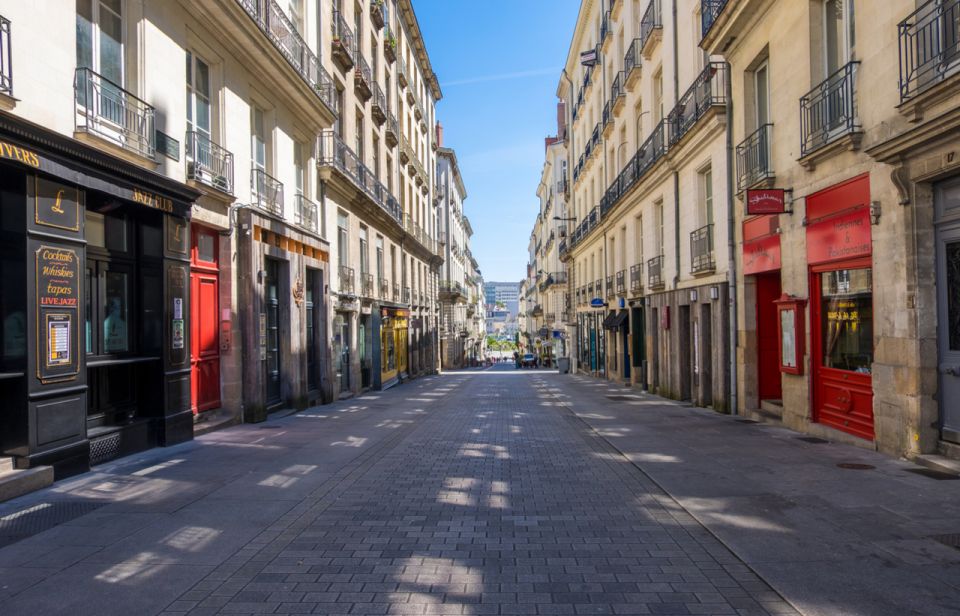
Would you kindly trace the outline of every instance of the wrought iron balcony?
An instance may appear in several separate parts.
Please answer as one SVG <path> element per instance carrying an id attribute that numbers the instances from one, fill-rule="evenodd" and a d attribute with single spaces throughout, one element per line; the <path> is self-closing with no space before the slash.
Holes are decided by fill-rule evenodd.
<path id="1" fill-rule="evenodd" d="M 586 285 L 587 303 L 588 303 L 595 297 L 594 293 L 595 289 L 594 283 L 590 283 Z"/>
<path id="2" fill-rule="evenodd" d="M 662 23 L 661 0 L 650 0 L 645 11 L 640 23 L 640 32 L 641 48 L 648 57 L 650 53 L 648 46 L 652 47 L 656 42 L 660 40 L 662 33 Z"/>
<path id="3" fill-rule="evenodd" d="M 388 63 L 393 64 L 397 58 L 396 52 L 397 40 L 390 28 L 389 24 L 385 24 L 383 38 L 384 43 L 383 50 L 384 56 Z"/>
<path id="4" fill-rule="evenodd" d="M 616 293 L 621 296 L 626 294 L 626 270 L 621 270 L 615 273 L 615 277 Z"/>
<path id="5" fill-rule="evenodd" d="M 859 62 L 854 61 L 847 64 L 838 70 L 800 99 L 801 123 L 801 158 L 844 136 L 860 132 L 860 126 L 857 114 L 855 78 Z"/>
<path id="6" fill-rule="evenodd" d="M 251 171 L 251 191 L 254 204 L 260 209 L 281 217 L 283 216 L 283 206 L 284 202 L 283 185 L 280 181 L 266 173 L 263 169 L 253 168 Z"/>
<path id="7" fill-rule="evenodd" d="M 713 225 L 709 224 L 690 233 L 691 273 L 696 274 L 711 272 L 715 270 L 713 230 Z"/>
<path id="8" fill-rule="evenodd" d="M 374 278 L 372 274 L 366 273 L 361 273 L 361 294 L 363 297 L 372 298 L 374 297 Z"/>
<path id="9" fill-rule="evenodd" d="M 648 260 L 647 262 L 648 286 L 652 289 L 660 289 L 665 286 L 663 274 L 664 257 L 661 255 Z"/>
<path id="10" fill-rule="evenodd" d="M 386 278 L 378 278 L 378 283 L 379 295 L 380 299 L 389 299 L 390 293 L 390 284 Z"/>
<path id="11" fill-rule="evenodd" d="M 595 153 L 600 153 L 601 137 L 600 123 L 598 123 L 593 130 L 591 138 L 591 144 Z"/>
<path id="12" fill-rule="evenodd" d="M 712 106 L 725 106 L 727 101 L 726 94 L 728 67 L 725 62 L 710 62 L 678 102 L 670 114 L 668 120 L 671 126 L 670 137 L 670 146 L 675 145 L 707 112 Z"/>
<path id="13" fill-rule="evenodd" d="M 384 93 L 379 84 L 374 81 L 372 84 L 373 88 L 373 100 L 371 104 L 371 115 L 376 123 L 381 126 L 386 122 L 389 109 L 388 102 Z"/>
<path id="14" fill-rule="evenodd" d="M 205 184 L 223 192 L 232 195 L 234 191 L 234 161 L 233 154 L 210 139 L 207 135 L 194 131 L 187 131 L 185 143 L 187 167 L 187 178 Z"/>
<path id="15" fill-rule="evenodd" d="M 898 24 L 900 67 L 899 78 L 900 100 L 904 102 L 957 73 L 960 66 L 960 6 L 960 0 L 929 0 Z"/>
<path id="16" fill-rule="evenodd" d="M 338 269 L 339 279 L 339 293 L 353 295 L 355 292 L 355 273 L 353 269 L 347 266 L 340 265 Z"/>
<path id="17" fill-rule="evenodd" d="M 611 86 L 611 94 L 610 98 L 612 106 L 613 115 L 619 115 L 625 105 L 626 99 L 625 85 L 626 77 L 626 73 L 623 71 L 617 73 Z"/>
<path id="18" fill-rule="evenodd" d="M 772 165 L 772 124 L 763 124 L 736 147 L 737 173 L 737 191 L 741 192 L 763 181 L 771 179 L 775 176 Z"/>
<path id="19" fill-rule="evenodd" d="M 401 297 L 400 290 L 400 285 L 396 281 L 393 285 L 393 301 L 399 303 Z"/>
<path id="20" fill-rule="evenodd" d="M 554 323 L 556 320 L 556 313 L 548 312 L 544 314 L 544 322 L 547 323 Z"/>
<path id="21" fill-rule="evenodd" d="M 615 125 L 612 109 L 611 101 L 607 101 L 604 105 L 602 112 L 602 116 L 603 136 L 608 139 L 613 130 Z"/>
<path id="22" fill-rule="evenodd" d="M 701 36 L 705 37 L 715 22 L 726 5 L 729 0 L 701 0 Z"/>
<path id="23" fill-rule="evenodd" d="M 314 233 L 319 233 L 319 222 L 317 205 L 301 194 L 297 194 L 294 201 L 295 209 L 295 223 L 302 228 Z"/>
<path id="24" fill-rule="evenodd" d="M 363 103 L 367 102 L 373 96 L 373 80 L 372 71 L 369 65 L 363 56 L 362 52 L 357 48 L 355 51 L 354 88 L 359 100 Z"/>
<path id="25" fill-rule="evenodd" d="M 601 44 L 605 43 L 607 36 L 611 34 L 611 24 L 610 11 L 606 11 L 601 18 L 600 30 L 599 39 Z"/>
<path id="26" fill-rule="evenodd" d="M 370 19 L 376 29 L 378 30 L 384 27 L 385 23 L 385 18 L 383 10 L 383 6 L 384 0 L 370 0 Z"/>
<path id="27" fill-rule="evenodd" d="M 604 287 L 602 278 L 595 281 L 595 286 L 594 288 L 596 297 L 601 297 L 604 293 Z"/>
<path id="28" fill-rule="evenodd" d="M 636 38 L 631 42 L 625 55 L 624 60 L 625 88 L 632 89 L 639 79 L 641 73 L 642 63 L 642 39 Z"/>
<path id="29" fill-rule="evenodd" d="M 309 85 L 324 104 L 334 113 L 338 113 L 335 88 L 330 76 L 322 66 L 316 54 L 309 48 L 275 0 L 237 0 L 243 8 L 304 81 Z"/>
<path id="30" fill-rule="evenodd" d="M 0 93 L 9 96 L 13 96 L 12 67 L 12 50 L 11 21 L 0 15 Z"/>
<path id="31" fill-rule="evenodd" d="M 399 204 L 383 184 L 378 181 L 374 175 L 332 129 L 325 129 L 319 137 L 319 156 L 318 167 L 330 167 L 338 171 L 344 176 L 399 224 L 402 224 L 402 214 Z"/>
<path id="32" fill-rule="evenodd" d="M 155 120 L 155 109 L 115 83 L 87 68 L 76 68 L 75 77 L 76 131 L 95 135 L 130 151 L 150 159 L 154 158 L 156 147 Z"/>
<path id="33" fill-rule="evenodd" d="M 637 294 L 641 293 L 643 288 L 642 271 L 642 263 L 638 263 L 630 267 L 630 287 L 631 293 Z"/>
<path id="34" fill-rule="evenodd" d="M 408 80 L 406 70 L 406 65 L 404 60 L 401 55 L 398 59 L 398 69 L 396 75 L 397 81 L 399 86 L 401 90 L 406 88 L 408 85 Z"/>
<path id="35" fill-rule="evenodd" d="M 614 278 L 613 274 L 606 277 L 606 298 L 613 298 L 615 295 Z"/>
<path id="36" fill-rule="evenodd" d="M 354 68 L 354 50 L 356 46 L 354 35 L 347 22 L 340 11 L 334 9 L 331 24 L 332 29 L 331 56 L 342 71 L 346 71 Z"/>
<path id="37" fill-rule="evenodd" d="M 386 145 L 392 149 L 397 147 L 399 141 L 399 126 L 396 118 L 392 111 L 393 110 L 388 110 L 385 132 L 384 134 Z"/>

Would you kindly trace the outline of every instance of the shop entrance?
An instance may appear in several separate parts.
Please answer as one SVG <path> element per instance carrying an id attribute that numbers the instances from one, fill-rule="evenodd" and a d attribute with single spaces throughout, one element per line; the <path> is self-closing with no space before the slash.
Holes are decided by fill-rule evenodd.
<path id="1" fill-rule="evenodd" d="M 779 370 L 777 308 L 775 302 L 782 294 L 780 271 L 756 275 L 757 358 L 759 400 L 781 401 L 782 397 L 782 382 Z"/>
<path id="2" fill-rule="evenodd" d="M 816 421 L 869 440 L 874 439 L 874 424 L 871 368 L 873 360 L 872 293 L 872 271 L 869 258 L 814 269 L 811 278 L 811 310 L 814 381 L 814 409 Z"/>
<path id="3" fill-rule="evenodd" d="M 265 398 L 266 406 L 273 406 L 281 403 L 281 385 L 280 381 L 281 365 L 280 341 L 279 326 L 280 322 L 279 263 L 276 259 L 265 259 L 264 304 L 266 323 L 266 346 L 263 364 L 265 388 Z"/>
<path id="4" fill-rule="evenodd" d="M 350 351 L 349 347 L 350 333 L 349 314 L 345 313 L 338 313 L 334 319 L 333 328 L 334 347 L 333 349 L 336 374 L 339 384 L 339 389 L 340 393 L 345 393 L 350 391 Z"/>
<path id="5" fill-rule="evenodd" d="M 960 443 L 960 388 L 960 180 L 955 180 L 935 187 L 935 205 L 937 221 L 937 276 L 938 310 L 939 389 L 937 398 L 939 402 L 942 439 L 955 443 Z"/>
<path id="6" fill-rule="evenodd" d="M 220 360 L 219 315 L 218 237 L 215 231 L 194 225 L 192 229 L 191 274 L 191 406 L 194 414 L 221 407 L 220 386 Z"/>
<path id="7" fill-rule="evenodd" d="M 644 308 L 635 307 L 631 309 L 630 329 L 632 340 L 632 364 L 637 370 L 638 383 L 646 390 L 647 384 L 646 361 L 645 319 Z"/>

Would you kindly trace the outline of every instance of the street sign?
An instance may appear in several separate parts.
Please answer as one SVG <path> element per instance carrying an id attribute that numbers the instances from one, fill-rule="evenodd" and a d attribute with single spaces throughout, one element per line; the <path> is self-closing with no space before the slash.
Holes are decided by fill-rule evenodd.
<path id="1" fill-rule="evenodd" d="M 591 307 L 596 308 L 601 308 L 605 306 L 604 300 L 601 298 L 592 298 L 590 303 Z"/>

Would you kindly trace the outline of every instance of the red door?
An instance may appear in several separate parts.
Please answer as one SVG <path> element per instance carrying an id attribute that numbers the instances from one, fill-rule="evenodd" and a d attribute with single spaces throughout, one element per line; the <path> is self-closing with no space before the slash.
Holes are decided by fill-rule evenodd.
<path id="1" fill-rule="evenodd" d="M 192 235 L 191 304 L 191 348 L 192 384 L 191 401 L 194 414 L 220 407 L 220 351 L 219 328 L 219 278 L 217 264 L 217 233 L 194 225 Z"/>
<path id="2" fill-rule="evenodd" d="M 757 359 L 758 369 L 758 391 L 760 400 L 782 400 L 782 383 L 779 362 L 777 310 L 775 302 L 781 296 L 781 281 L 779 271 L 756 276 L 756 292 L 758 355 Z"/>
<path id="3" fill-rule="evenodd" d="M 872 274 L 870 258 L 814 268 L 811 277 L 811 311 L 813 367 L 814 411 L 815 421 L 868 440 L 874 440 L 873 398 L 871 369 L 873 360 L 872 293 Z"/>

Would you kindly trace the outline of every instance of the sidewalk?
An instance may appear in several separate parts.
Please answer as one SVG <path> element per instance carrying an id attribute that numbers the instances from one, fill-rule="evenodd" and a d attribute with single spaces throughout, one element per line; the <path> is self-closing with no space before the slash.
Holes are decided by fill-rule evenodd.
<path id="1" fill-rule="evenodd" d="M 960 615 L 960 481 L 933 479 L 917 465 L 859 448 L 811 439 L 785 428 L 761 424 L 661 398 L 588 377 L 542 374 L 543 389 L 572 411 L 666 491 L 806 616 Z M 870 468 L 842 468 L 837 465 L 850 463 Z"/>

